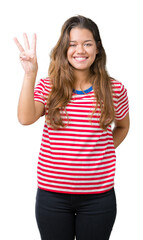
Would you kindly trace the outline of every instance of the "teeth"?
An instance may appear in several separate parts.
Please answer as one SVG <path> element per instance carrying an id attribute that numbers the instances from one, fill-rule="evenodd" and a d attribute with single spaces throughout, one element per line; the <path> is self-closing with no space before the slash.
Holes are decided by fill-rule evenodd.
<path id="1" fill-rule="evenodd" d="M 75 59 L 80 61 L 81 60 L 85 60 L 87 58 L 85 57 L 75 57 Z"/>

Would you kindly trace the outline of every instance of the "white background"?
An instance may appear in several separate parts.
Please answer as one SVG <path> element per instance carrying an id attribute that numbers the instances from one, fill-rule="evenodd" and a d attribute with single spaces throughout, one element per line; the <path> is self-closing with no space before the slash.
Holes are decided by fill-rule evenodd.
<path id="1" fill-rule="evenodd" d="M 5 240 L 11 239 L 18 240 L 40 240 L 39 232 L 37 226 L 35 218 L 35 199 L 37 186 L 36 173 L 37 161 L 44 122 L 44 118 L 42 118 L 32 126 L 21 126 L 17 119 L 17 105 L 24 73 L 19 61 L 19 52 L 13 40 L 15 36 L 23 43 L 23 32 L 27 32 L 31 42 L 33 32 L 37 32 L 37 52 L 39 68 L 37 80 L 47 76 L 50 50 L 54 47 L 59 37 L 61 27 L 66 20 L 73 15 L 80 14 L 90 18 L 97 23 L 100 30 L 102 41 L 107 54 L 107 67 L 110 75 L 123 83 L 128 90 L 128 94 L 130 106 L 130 118 L 131 120 L 130 131 L 126 139 L 117 150 L 117 162 L 116 169 L 115 186 L 118 208 L 118 213 L 110 240 L 139 240 L 143 239 L 143 234 L 142 230 L 143 224 L 142 220 L 143 212 L 143 158 L 142 149 L 143 142 L 142 138 L 143 132 L 142 93 L 143 81 L 143 29 L 142 25 L 143 19 L 141 1 L 123 0 L 93 0 L 72 0 L 68 1 L 28 0 L 21 1 L 15 0 L 11 1 L 6 0 L 1 3 L 0 10 L 0 82 L 0 136 L 1 140 L 0 145 L 0 226 L 0 239 Z"/>

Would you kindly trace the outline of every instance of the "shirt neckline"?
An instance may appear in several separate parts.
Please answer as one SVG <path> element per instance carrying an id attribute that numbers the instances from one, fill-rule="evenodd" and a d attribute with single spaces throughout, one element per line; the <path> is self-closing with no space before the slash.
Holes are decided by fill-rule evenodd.
<path id="1" fill-rule="evenodd" d="M 91 87 L 90 87 L 87 89 L 83 91 L 79 90 L 72 89 L 74 90 L 72 91 L 76 94 L 83 94 L 91 92 L 93 89 L 92 85 Z"/>

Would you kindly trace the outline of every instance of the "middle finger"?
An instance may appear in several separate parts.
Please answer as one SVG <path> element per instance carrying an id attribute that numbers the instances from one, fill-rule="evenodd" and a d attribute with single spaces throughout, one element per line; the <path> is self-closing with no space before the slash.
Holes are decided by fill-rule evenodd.
<path id="1" fill-rule="evenodd" d="M 23 34 L 25 47 L 26 51 L 28 49 L 30 49 L 30 47 L 27 35 L 26 33 Z"/>

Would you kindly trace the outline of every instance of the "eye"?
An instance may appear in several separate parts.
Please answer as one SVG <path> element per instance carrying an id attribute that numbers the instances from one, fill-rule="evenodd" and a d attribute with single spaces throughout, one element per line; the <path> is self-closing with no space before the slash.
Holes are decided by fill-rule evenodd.
<path id="1" fill-rule="evenodd" d="M 84 46 L 85 46 L 89 47 L 93 45 L 90 43 L 85 43 Z"/>
<path id="2" fill-rule="evenodd" d="M 76 47 L 76 44 L 70 44 L 69 47 Z"/>

